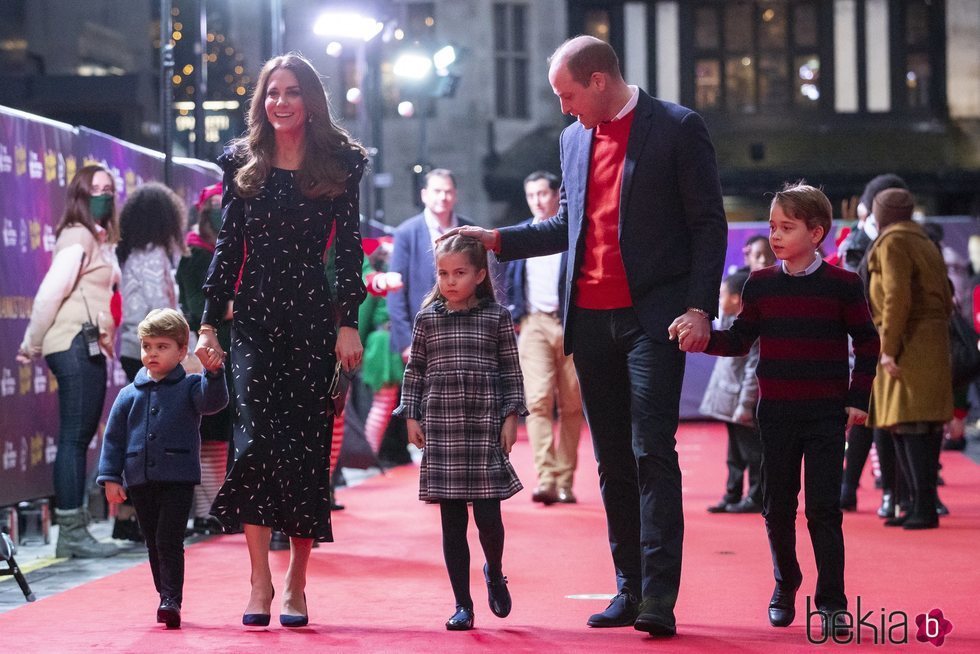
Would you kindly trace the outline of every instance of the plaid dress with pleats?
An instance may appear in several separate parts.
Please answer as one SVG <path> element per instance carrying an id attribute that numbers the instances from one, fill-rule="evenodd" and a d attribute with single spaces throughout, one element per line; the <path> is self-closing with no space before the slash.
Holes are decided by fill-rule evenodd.
<path id="1" fill-rule="evenodd" d="M 426 442 L 420 470 L 420 500 L 461 499 L 507 499 L 523 488 L 500 444 L 500 435 L 504 418 L 511 413 L 525 415 L 523 384 L 512 320 L 508 311 L 497 303 L 486 300 L 470 310 L 450 312 L 440 300 L 423 309 L 416 318 L 410 357 L 405 371 L 401 403 L 393 415 L 419 420 Z"/>

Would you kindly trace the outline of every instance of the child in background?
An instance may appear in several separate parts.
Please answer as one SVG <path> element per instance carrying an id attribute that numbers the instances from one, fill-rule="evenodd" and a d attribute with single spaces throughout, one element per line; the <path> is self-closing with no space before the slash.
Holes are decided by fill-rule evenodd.
<path id="1" fill-rule="evenodd" d="M 180 627 L 184 566 L 183 538 L 196 484 L 200 483 L 201 415 L 216 413 L 227 405 L 228 395 L 221 364 L 203 374 L 187 375 L 180 363 L 187 354 L 189 327 L 182 315 L 173 309 L 155 309 L 138 326 L 143 365 L 134 381 L 118 393 L 107 422 L 96 481 L 104 486 L 108 502 L 118 504 L 131 496 L 145 538 L 155 587 L 161 597 L 156 620 L 170 628 Z"/>
<path id="2" fill-rule="evenodd" d="M 814 602 L 825 636 L 848 636 L 850 629 L 844 585 L 844 543 L 839 498 L 846 428 L 865 421 L 880 348 L 879 338 L 871 317 L 862 282 L 856 274 L 825 263 L 816 250 L 832 228 L 832 207 L 820 189 L 800 183 L 776 193 L 770 208 L 770 243 L 781 264 L 752 273 L 742 291 L 742 310 L 728 331 L 713 330 L 705 352 L 722 356 L 745 356 L 758 338 L 761 354 L 757 371 L 760 395 L 757 413 L 763 449 L 763 505 L 776 582 L 768 612 L 771 625 L 786 628 L 795 620 L 795 596 L 804 579 L 796 554 L 796 521 L 801 470 L 804 461 L 806 516 L 818 570 Z M 688 333 L 672 324 L 668 333 L 684 346 Z M 852 374 L 849 370 L 848 336 L 852 338 L 855 360 Z"/>
<path id="3" fill-rule="evenodd" d="M 409 442 L 424 450 L 420 471 L 420 500 L 440 503 L 444 555 L 456 603 L 456 611 L 446 624 L 447 630 L 468 630 L 473 628 L 474 612 L 469 587 L 470 554 L 467 542 L 468 502 L 471 502 L 486 560 L 484 571 L 490 608 L 497 617 L 506 617 L 511 609 L 511 599 L 502 570 L 504 531 L 499 504 L 523 488 L 508 458 L 515 441 L 518 415 L 526 415 L 522 378 L 512 319 L 507 309 L 495 302 L 485 247 L 476 239 L 455 235 L 438 243 L 435 254 L 437 281 L 416 318 L 409 360 L 405 371 L 401 404 L 393 414 L 406 418 Z"/>
<path id="4" fill-rule="evenodd" d="M 724 421 L 728 432 L 728 450 L 727 457 L 728 475 L 725 494 L 720 502 L 707 508 L 709 513 L 760 513 L 762 509 L 761 463 L 762 447 L 755 419 L 755 409 L 758 398 L 758 383 L 756 369 L 759 359 L 759 345 L 757 340 L 747 356 L 722 358 L 716 362 L 699 410 L 704 415 Z M 726 277 L 720 288 L 720 328 L 724 330 L 730 327 L 741 307 L 742 288 L 748 278 L 748 272 L 737 272 Z M 743 479 L 748 470 L 748 490 L 742 498 Z"/>

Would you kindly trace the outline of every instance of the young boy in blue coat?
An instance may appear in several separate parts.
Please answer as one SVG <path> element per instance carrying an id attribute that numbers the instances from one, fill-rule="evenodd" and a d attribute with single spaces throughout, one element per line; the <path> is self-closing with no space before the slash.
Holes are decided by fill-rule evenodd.
<path id="1" fill-rule="evenodd" d="M 161 599 L 156 619 L 170 628 L 179 628 L 184 574 L 183 538 L 192 503 L 194 486 L 200 483 L 200 423 L 202 415 L 216 413 L 228 404 L 228 393 L 221 364 L 203 374 L 186 374 L 180 363 L 187 354 L 189 331 L 188 323 L 179 312 L 171 309 L 158 309 L 150 312 L 138 327 L 143 365 L 133 383 L 122 389 L 113 404 L 106 427 L 96 481 L 103 486 L 109 503 L 119 503 L 131 496 L 146 541 L 154 583 Z"/>

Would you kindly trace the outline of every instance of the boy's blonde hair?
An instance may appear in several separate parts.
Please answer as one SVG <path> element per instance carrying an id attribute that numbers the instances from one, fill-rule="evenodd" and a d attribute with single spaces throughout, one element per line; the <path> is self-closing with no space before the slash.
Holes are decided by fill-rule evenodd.
<path id="1" fill-rule="evenodd" d="M 138 326 L 138 335 L 141 340 L 147 337 L 162 337 L 169 338 L 175 341 L 179 347 L 187 347 L 189 340 L 189 325 L 181 313 L 173 309 L 152 309 Z"/>
<path id="2" fill-rule="evenodd" d="M 821 242 L 830 234 L 832 226 L 832 207 L 830 201 L 821 189 L 808 185 L 802 179 L 800 182 L 787 184 L 783 189 L 775 194 L 771 207 L 778 204 L 785 214 L 791 218 L 804 221 L 808 229 L 813 229 L 819 226 L 823 228 L 823 235 Z"/>

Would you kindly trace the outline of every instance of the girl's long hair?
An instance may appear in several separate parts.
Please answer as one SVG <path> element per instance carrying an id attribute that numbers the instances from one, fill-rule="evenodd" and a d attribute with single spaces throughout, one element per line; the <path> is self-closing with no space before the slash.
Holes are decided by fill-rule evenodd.
<path id="1" fill-rule="evenodd" d="M 278 69 L 288 69 L 297 78 L 308 119 L 305 129 L 305 148 L 302 164 L 296 175 L 298 186 L 304 196 L 311 199 L 335 198 L 344 192 L 350 172 L 351 153 L 365 158 L 365 150 L 341 127 L 332 122 L 327 97 L 319 75 L 307 59 L 294 52 L 269 59 L 265 64 L 259 75 L 246 119 L 248 129 L 246 135 L 232 142 L 232 149 L 245 161 L 234 176 L 239 195 L 250 198 L 256 196 L 271 172 L 275 145 L 274 129 L 268 119 L 265 108 L 265 99 L 271 74 Z"/>
<path id="2" fill-rule="evenodd" d="M 150 182 L 139 187 L 128 197 L 120 213 L 120 239 L 116 250 L 119 264 L 123 265 L 132 251 L 155 246 L 163 247 L 171 260 L 176 253 L 183 253 L 183 237 L 185 217 L 186 212 L 182 201 L 172 190 L 160 183 Z"/>
<path id="3" fill-rule="evenodd" d="M 469 237 L 456 234 L 439 242 L 434 253 L 434 259 L 437 265 L 440 257 L 450 254 L 461 254 L 465 255 L 470 264 L 474 266 L 477 271 L 482 270 L 486 273 L 483 281 L 477 286 L 475 294 L 478 299 L 494 299 L 495 294 L 488 263 L 487 251 L 479 240 Z M 440 292 L 438 278 L 435 285 L 425 297 L 422 303 L 423 308 L 438 300 L 445 302 L 446 298 Z"/>
<path id="4" fill-rule="evenodd" d="M 107 243 L 115 243 L 118 238 L 118 229 L 116 217 L 115 194 L 115 180 L 112 175 L 105 167 L 95 164 L 90 164 L 79 169 L 69 184 L 66 193 L 65 209 L 55 230 L 56 238 L 67 226 L 80 225 L 86 228 L 94 237 L 98 238 L 96 224 L 106 230 Z M 112 181 L 113 191 L 109 213 L 101 222 L 97 222 L 91 215 L 89 203 L 93 178 L 97 172 L 105 172 Z"/>

